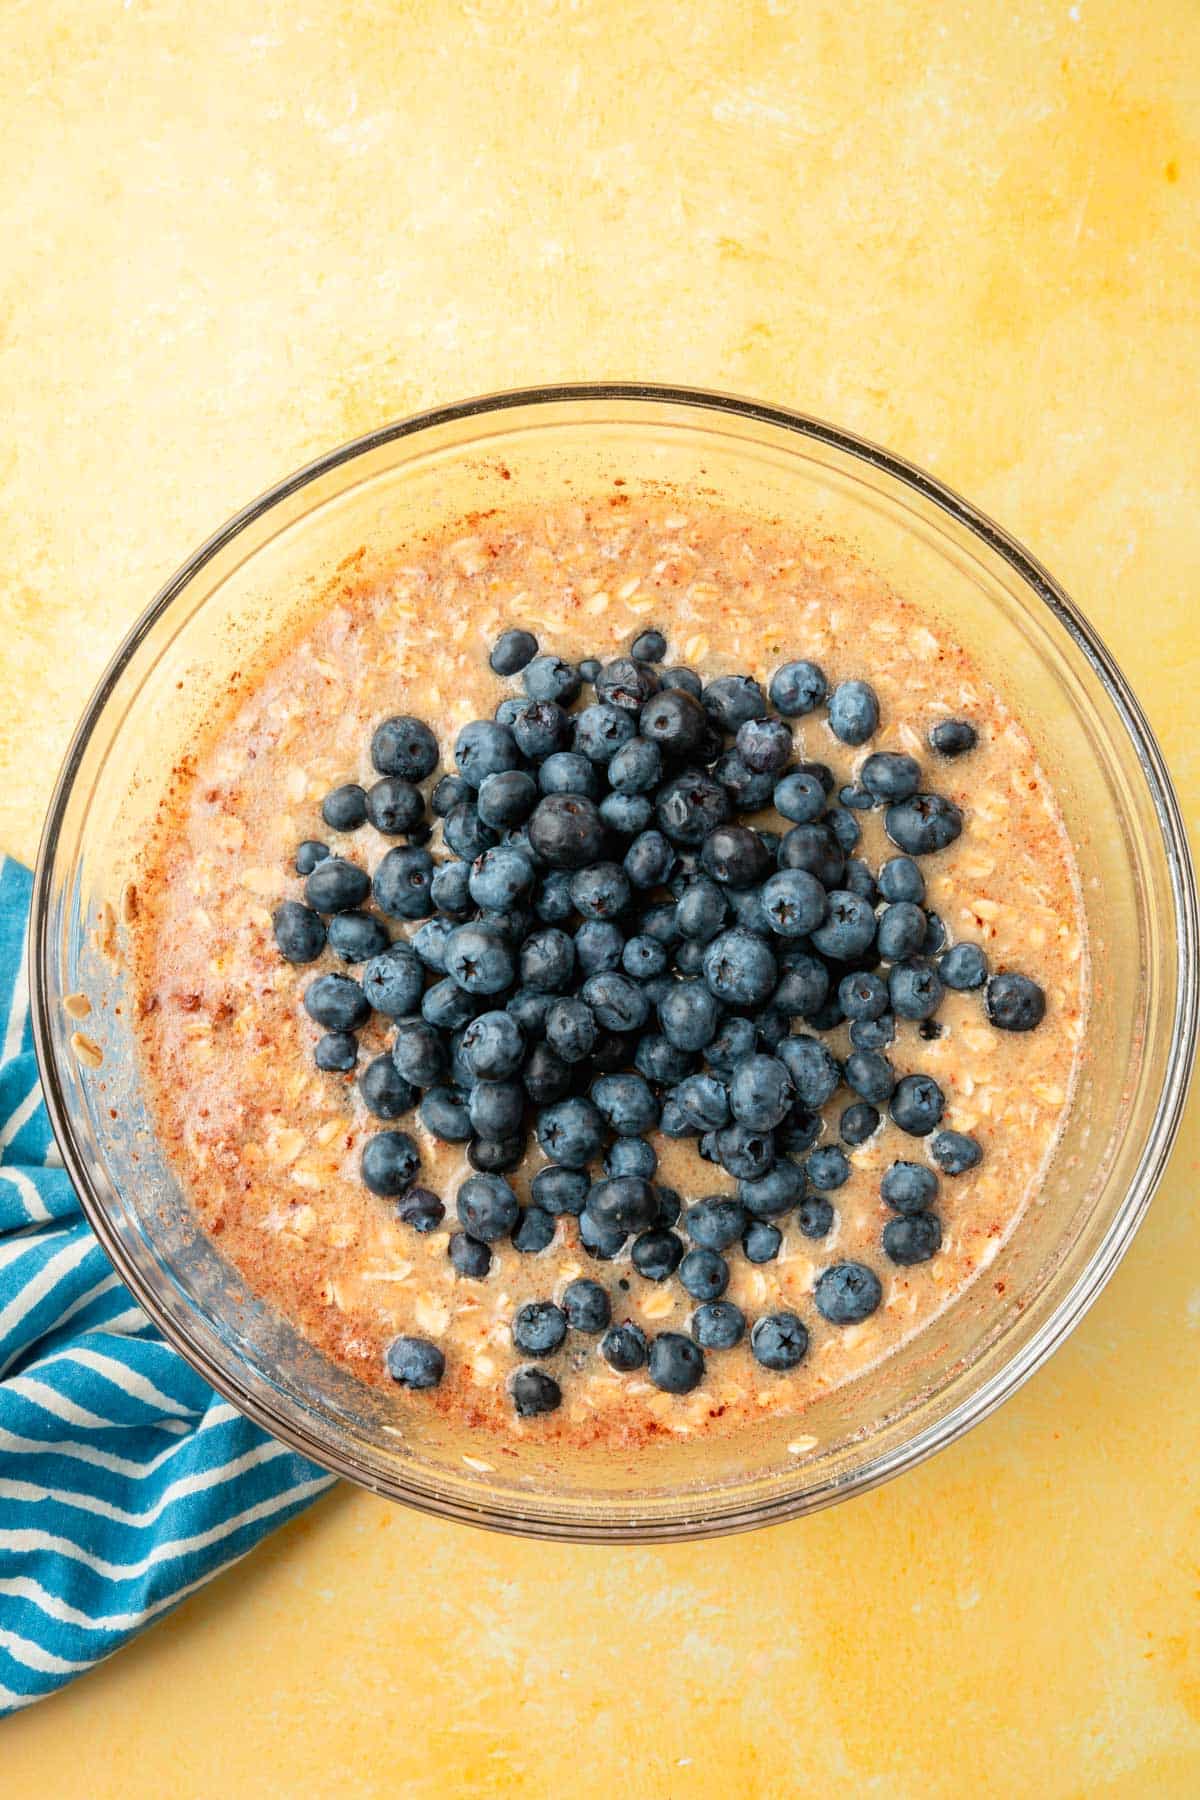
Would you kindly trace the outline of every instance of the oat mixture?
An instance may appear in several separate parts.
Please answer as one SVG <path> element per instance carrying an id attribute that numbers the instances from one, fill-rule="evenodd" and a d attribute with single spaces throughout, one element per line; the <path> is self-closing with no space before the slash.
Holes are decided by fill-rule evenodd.
<path id="1" fill-rule="evenodd" d="M 132 959 L 156 1129 L 204 1226 L 246 1278 L 331 1356 L 367 1383 L 391 1388 L 384 1353 L 399 1333 L 434 1341 L 445 1355 L 445 1379 L 429 1393 L 394 1392 L 397 1409 L 447 1408 L 480 1429 L 632 1444 L 662 1432 L 724 1431 L 767 1411 L 792 1411 L 874 1366 L 979 1278 L 1037 1189 L 1069 1103 L 1086 1020 L 1087 956 L 1074 862 L 1057 805 L 1024 731 L 969 657 L 854 561 L 772 527 L 702 509 L 604 500 L 592 506 L 490 515 L 438 540 L 406 544 L 390 566 L 345 575 L 257 671 L 180 767 L 140 876 Z M 368 1192 L 359 1173 L 364 1142 L 380 1126 L 363 1105 L 354 1074 L 321 1073 L 312 1057 L 320 1033 L 301 1003 L 314 969 L 282 961 L 272 936 L 272 909 L 304 893 L 292 859 L 301 840 L 318 839 L 373 872 L 391 845 L 371 829 L 332 834 L 319 809 L 332 788 L 376 780 L 368 755 L 373 727 L 386 715 L 413 713 L 432 727 L 448 765 L 457 731 L 520 687 L 491 673 L 487 655 L 499 632 L 515 623 L 537 634 L 542 649 L 569 660 L 619 655 L 649 625 L 666 634 L 668 663 L 688 663 L 703 679 L 743 672 L 764 683 L 788 658 L 813 658 L 834 682 L 861 677 L 878 695 L 882 723 L 868 745 L 854 749 L 835 739 L 823 711 L 795 720 L 796 757 L 822 760 L 850 784 L 871 751 L 907 751 L 964 816 L 961 838 L 923 863 L 927 907 L 942 919 L 948 942 L 982 945 L 992 968 L 1020 968 L 1046 990 L 1046 1020 L 1029 1033 L 996 1030 L 976 992 L 947 992 L 937 1015 L 940 1036 L 903 1017 L 887 1053 L 898 1074 L 929 1073 L 947 1096 L 943 1126 L 975 1136 L 985 1152 L 979 1167 L 940 1183 L 941 1250 L 915 1267 L 896 1266 L 881 1251 L 883 1173 L 897 1157 L 929 1162 L 927 1144 L 888 1123 L 848 1153 L 851 1178 L 833 1194 L 833 1230 L 814 1241 L 784 1216 L 780 1254 L 757 1266 L 732 1247 L 727 1295 L 751 1320 L 787 1308 L 808 1326 L 808 1354 L 786 1374 L 762 1367 L 748 1343 L 708 1354 L 702 1384 L 683 1396 L 607 1366 L 594 1339 L 573 1335 L 552 1366 L 564 1390 L 559 1411 L 522 1421 L 510 1405 L 513 1312 L 585 1275 L 609 1289 L 613 1313 L 646 1333 L 686 1332 L 696 1303 L 674 1282 L 645 1280 L 623 1254 L 597 1262 L 580 1247 L 578 1218 L 558 1216 L 552 1244 L 535 1256 L 496 1241 L 484 1280 L 462 1280 L 446 1254 L 466 1148 L 434 1139 L 414 1112 L 401 1122 L 421 1149 L 421 1183 L 446 1201 L 445 1225 L 423 1235 L 398 1223 L 395 1202 Z M 859 1325 L 831 1325 L 812 1304 L 821 1270 L 850 1258 L 870 1266 L 882 1282 L 882 1305 Z M 689 1202 L 737 1186 L 689 1140 L 652 1135 L 660 1180 Z M 967 757 L 938 761 L 926 736 L 947 718 L 971 720 L 980 741 Z M 858 853 L 874 868 L 894 854 L 878 810 L 862 811 Z M 525 1163 L 507 1177 L 523 1203 L 543 1158 L 533 1139 Z M 389 1046 L 377 1016 L 363 1030 L 359 1069 Z M 826 1107 L 823 1143 L 836 1143 L 845 1088 Z M 844 1024 L 825 1039 L 839 1057 L 849 1048 Z M 785 831 L 789 822 L 766 810 L 753 823 Z M 445 857 L 439 826 L 428 848 Z"/>

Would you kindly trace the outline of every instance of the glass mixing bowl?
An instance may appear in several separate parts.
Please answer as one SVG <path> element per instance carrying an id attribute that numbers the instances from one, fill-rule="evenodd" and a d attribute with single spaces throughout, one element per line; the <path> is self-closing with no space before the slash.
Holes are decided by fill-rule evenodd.
<path id="1" fill-rule="evenodd" d="M 381 1493 L 457 1520 L 562 1539 L 670 1539 L 740 1529 L 789 1518 L 873 1486 L 949 1443 L 1015 1390 L 1067 1335 L 1111 1275 L 1145 1213 L 1179 1122 L 1197 1032 L 1197 899 L 1179 810 L 1155 740 L 1112 657 L 1052 578 L 1014 540 L 935 480 L 886 453 L 816 420 L 720 394 L 632 385 L 592 385 L 503 394 L 431 411 L 375 431 L 287 478 L 223 527 L 169 581 L 122 644 L 78 727 L 54 795 L 38 861 L 31 938 L 32 998 L 39 1064 L 55 1133 L 87 1214 L 122 1277 L 171 1342 L 238 1408 L 319 1463 Z M 543 1453 L 533 1433 L 496 1451 L 450 1421 L 393 1406 L 331 1364 L 259 1301 L 198 1228 L 155 1140 L 144 1103 L 119 954 L 125 882 L 174 763 L 230 674 L 316 594 L 348 555 L 391 550 L 415 530 L 507 503 L 591 495 L 620 479 L 626 494 L 679 492 L 833 535 L 945 622 L 1017 708 L 1055 784 L 1079 856 L 1095 971 L 1090 1050 L 1068 1125 L 1043 1191 L 982 1282 L 873 1374 L 818 1401 L 800 1421 L 770 1421 L 737 1438 L 627 1455 Z M 104 1051 L 98 1070 L 79 1058 L 65 999 L 82 989 L 94 1003 L 85 1031 Z"/>

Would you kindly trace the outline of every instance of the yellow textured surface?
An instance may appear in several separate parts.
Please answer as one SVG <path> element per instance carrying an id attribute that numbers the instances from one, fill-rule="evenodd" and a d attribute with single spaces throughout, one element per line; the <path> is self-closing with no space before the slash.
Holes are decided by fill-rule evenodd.
<path id="1" fill-rule="evenodd" d="M 1146 704 L 1196 819 L 1200 550 L 1200 14 L 1194 0 L 973 0 L 772 0 L 376 4 L 28 0 L 0 8 L 0 481 L 3 546 L 0 720 L 0 845 L 27 857 L 70 728 L 112 646 L 160 582 L 209 528 L 288 468 L 391 415 L 474 391 L 573 376 L 643 376 L 743 390 L 829 416 L 929 466 L 1003 520 L 1058 573 L 1108 638 Z M 1196 1407 L 1200 1366 L 1196 1107 L 1168 1180 L 1121 1273 L 1065 1349 L 1001 1414 L 901 1483 L 808 1522 L 727 1543 L 642 1552 L 526 1546 L 434 1523 L 342 1490 L 115 1660 L 4 1729 L 0 1787 L 8 1797 L 431 1795 L 771 1796 L 840 1790 L 884 1795 L 1191 1796 L 1200 1790 Z"/>

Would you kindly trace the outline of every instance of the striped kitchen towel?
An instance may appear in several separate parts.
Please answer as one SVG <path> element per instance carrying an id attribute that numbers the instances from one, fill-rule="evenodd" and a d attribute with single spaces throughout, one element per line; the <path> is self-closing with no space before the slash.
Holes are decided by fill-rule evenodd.
<path id="1" fill-rule="evenodd" d="M 32 878 L 21 865 L 0 857 L 0 1445 L 0 1714 L 26 1706 L 85 1671 L 199 1586 L 244 1556 L 260 1538 L 332 1485 L 333 1478 L 256 1428 L 216 1394 L 161 1337 L 118 1279 L 83 1216 L 53 1139 L 40 1095 L 29 1018 L 24 944 Z"/>

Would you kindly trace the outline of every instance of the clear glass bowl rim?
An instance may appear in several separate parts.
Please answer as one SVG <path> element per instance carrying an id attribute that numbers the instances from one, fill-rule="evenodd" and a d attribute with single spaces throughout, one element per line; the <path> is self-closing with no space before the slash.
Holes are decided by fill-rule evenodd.
<path id="1" fill-rule="evenodd" d="M 601 381 L 507 390 L 427 409 L 350 440 L 283 478 L 230 518 L 177 569 L 128 632 L 98 683 L 71 740 L 51 800 L 37 855 L 29 932 L 30 999 L 36 1058 L 52 1128 L 86 1216 L 121 1278 L 165 1337 L 219 1392 L 262 1428 L 333 1472 L 432 1514 L 489 1528 L 564 1541 L 664 1541 L 727 1533 L 785 1521 L 879 1485 L 947 1446 L 1009 1398 L 1064 1341 L 1105 1286 L 1135 1235 L 1163 1173 L 1183 1114 L 1196 1047 L 1200 998 L 1197 957 L 1200 940 L 1195 875 L 1179 803 L 1155 736 L 1127 680 L 1103 641 L 1049 572 L 1010 534 L 946 485 L 908 461 L 827 421 L 761 401 L 707 389 L 650 383 Z M 1038 1330 L 996 1373 L 933 1423 L 888 1452 L 866 1460 L 851 1478 L 707 1520 L 700 1506 L 680 1520 L 605 1524 L 594 1512 L 584 1519 L 515 1513 L 508 1499 L 490 1510 L 369 1476 L 341 1446 L 307 1431 L 243 1390 L 232 1367 L 219 1364 L 170 1316 L 131 1262 L 91 1180 L 57 1068 L 48 1024 L 52 990 L 49 928 L 55 863 L 65 810 L 93 731 L 116 684 L 141 643 L 199 571 L 237 536 L 283 500 L 353 459 L 421 431 L 521 408 L 627 401 L 731 415 L 787 431 L 860 460 L 920 495 L 998 554 L 1071 636 L 1097 676 L 1129 735 L 1159 823 L 1173 899 L 1177 985 L 1170 1049 L 1162 1092 L 1134 1178 L 1093 1257 Z"/>

